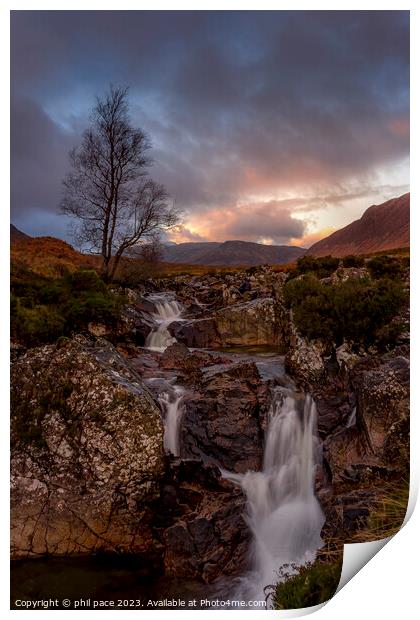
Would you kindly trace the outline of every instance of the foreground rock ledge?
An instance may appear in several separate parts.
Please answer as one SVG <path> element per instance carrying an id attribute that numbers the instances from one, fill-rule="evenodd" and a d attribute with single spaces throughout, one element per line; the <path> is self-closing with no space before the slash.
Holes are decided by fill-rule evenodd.
<path id="1" fill-rule="evenodd" d="M 111 345 L 103 340 L 91 340 L 78 336 L 74 340 L 30 350 L 12 366 L 12 518 L 12 558 L 46 555 L 90 554 L 94 552 L 151 553 L 156 545 L 151 530 L 152 515 L 146 506 L 158 497 L 161 478 L 164 474 L 163 429 L 159 409 L 135 371 Z"/>

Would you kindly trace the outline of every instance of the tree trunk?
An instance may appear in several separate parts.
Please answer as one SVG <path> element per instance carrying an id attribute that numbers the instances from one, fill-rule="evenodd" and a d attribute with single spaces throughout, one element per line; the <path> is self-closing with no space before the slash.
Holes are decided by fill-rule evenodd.
<path id="1" fill-rule="evenodd" d="M 114 257 L 112 263 L 112 267 L 108 276 L 109 278 L 108 282 L 112 282 L 115 276 L 116 271 L 122 255 L 122 253 L 117 252 Z"/>
<path id="2" fill-rule="evenodd" d="M 111 281 L 112 277 L 110 274 L 110 262 L 108 257 L 104 256 L 102 258 L 101 275 L 102 279 L 107 283 Z"/>

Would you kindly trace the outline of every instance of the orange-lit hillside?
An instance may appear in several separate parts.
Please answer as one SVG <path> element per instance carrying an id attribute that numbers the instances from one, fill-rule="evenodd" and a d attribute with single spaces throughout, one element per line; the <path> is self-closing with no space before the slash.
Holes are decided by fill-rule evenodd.
<path id="1" fill-rule="evenodd" d="M 78 269 L 86 269 L 99 268 L 100 262 L 99 257 L 82 254 L 74 249 L 71 245 L 64 241 L 51 237 L 37 237 L 22 240 L 11 244 L 11 257 L 12 263 L 26 267 L 38 274 L 49 277 L 60 277 L 67 271 L 72 272 Z"/>

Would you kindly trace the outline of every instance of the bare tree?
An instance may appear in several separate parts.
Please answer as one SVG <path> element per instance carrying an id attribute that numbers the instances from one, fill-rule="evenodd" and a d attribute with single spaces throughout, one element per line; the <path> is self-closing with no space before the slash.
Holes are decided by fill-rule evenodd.
<path id="1" fill-rule="evenodd" d="M 129 249 L 139 243 L 154 239 L 160 231 L 167 230 L 176 225 L 180 215 L 171 202 L 165 188 L 148 177 L 147 168 L 152 163 L 146 155 L 151 143 L 141 129 L 131 127 L 128 114 L 128 89 L 115 88 L 111 86 L 103 98 L 98 98 L 91 117 L 91 128 L 84 133 L 81 145 L 70 152 L 71 171 L 64 180 L 64 195 L 61 205 L 61 211 L 75 219 L 74 233 L 78 243 L 88 251 L 100 253 L 102 260 L 102 276 L 107 282 L 112 280 L 121 258 Z"/>

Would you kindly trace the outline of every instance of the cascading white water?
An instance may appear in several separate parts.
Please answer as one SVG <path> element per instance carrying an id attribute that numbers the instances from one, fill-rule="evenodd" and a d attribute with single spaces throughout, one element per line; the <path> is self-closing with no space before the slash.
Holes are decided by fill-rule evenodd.
<path id="1" fill-rule="evenodd" d="M 348 428 L 350 428 L 356 425 L 357 409 L 358 408 L 354 407 L 347 421 L 346 426 Z"/>
<path id="2" fill-rule="evenodd" d="M 180 319 L 183 309 L 181 305 L 175 300 L 161 299 L 159 300 L 153 300 L 157 311 L 151 315 L 157 325 L 156 329 L 154 329 L 147 335 L 145 346 L 150 349 L 162 352 L 169 346 L 177 341 L 169 332 L 167 328 L 173 322 Z"/>
<path id="3" fill-rule="evenodd" d="M 243 475 L 224 472 L 226 477 L 241 485 L 247 497 L 247 513 L 246 518 L 253 535 L 252 554 L 252 569 L 240 579 L 234 596 L 243 600 L 259 600 L 264 598 L 264 588 L 279 581 L 278 573 L 281 566 L 289 564 L 301 564 L 314 559 L 317 550 L 322 544 L 320 533 L 324 520 L 323 513 L 314 492 L 314 475 L 317 451 L 316 424 L 316 406 L 308 394 L 300 404 L 290 389 L 276 388 L 267 431 L 263 467 L 261 472 L 250 471 Z"/>
<path id="4" fill-rule="evenodd" d="M 166 451 L 171 453 L 175 456 L 180 456 L 180 445 L 179 434 L 180 424 L 184 409 L 183 402 L 185 391 L 181 386 L 174 386 L 171 391 L 166 391 L 160 394 L 158 399 L 164 411 L 164 447 Z"/>

